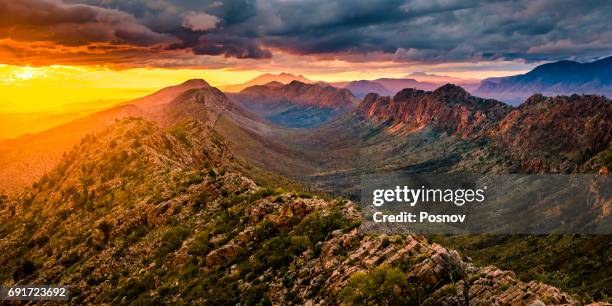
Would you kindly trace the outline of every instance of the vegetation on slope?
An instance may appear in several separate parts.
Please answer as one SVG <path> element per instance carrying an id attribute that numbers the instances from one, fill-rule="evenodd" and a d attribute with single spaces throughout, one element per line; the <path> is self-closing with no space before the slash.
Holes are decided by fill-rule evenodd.
<path id="1" fill-rule="evenodd" d="M 224 141 L 211 127 L 196 120 L 183 121 L 163 129 L 145 119 L 121 120 L 102 133 L 88 136 L 63 158 L 59 166 L 20 195 L 3 199 L 0 208 L 0 249 L 0 282 L 7 284 L 69 284 L 73 304 L 102 303 L 154 303 L 239 304 L 248 305 L 317 303 L 336 304 L 341 301 L 358 304 L 406 302 L 412 304 L 462 303 L 466 299 L 483 304 L 527 301 L 553 303 L 572 303 L 574 298 L 540 282 L 522 283 L 511 274 L 492 267 L 479 268 L 466 261 L 457 253 L 414 235 L 392 236 L 362 234 L 359 229 L 360 216 L 354 203 L 343 200 L 327 200 L 303 193 L 288 192 L 262 187 L 240 173 Z M 362 292 L 363 288 L 370 289 L 382 279 L 386 297 Z"/>

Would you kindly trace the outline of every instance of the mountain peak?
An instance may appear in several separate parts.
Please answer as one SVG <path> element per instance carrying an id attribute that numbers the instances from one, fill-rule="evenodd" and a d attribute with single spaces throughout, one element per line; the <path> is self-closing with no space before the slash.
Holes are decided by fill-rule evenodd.
<path id="1" fill-rule="evenodd" d="M 440 87 L 433 92 L 434 95 L 441 97 L 446 98 L 445 100 L 456 100 L 463 101 L 470 97 L 470 94 L 466 90 L 459 86 L 452 84 L 447 84 Z"/>
<path id="2" fill-rule="evenodd" d="M 303 82 L 298 80 L 293 80 L 287 85 L 292 86 L 298 86 L 305 85 L 307 84 Z M 316 86 L 315 84 L 314 86 Z"/>
<path id="3" fill-rule="evenodd" d="M 269 82 L 265 84 L 264 85 L 264 86 L 273 87 L 280 87 L 284 86 L 284 84 L 280 82 L 276 81 L 272 81 L 270 82 Z"/>
<path id="4" fill-rule="evenodd" d="M 180 85 L 184 85 L 196 87 L 203 87 L 210 86 L 205 80 L 201 79 L 190 79 L 186 81 L 180 84 Z"/>
<path id="5" fill-rule="evenodd" d="M 612 76 L 610 72 L 612 68 L 612 56 L 595 61 L 584 63 L 566 60 L 539 65 L 527 73 L 511 76 L 484 80 L 475 92 L 479 96 L 507 101 L 518 105 L 534 93 L 541 93 L 548 96 L 580 94 L 594 94 L 608 96 L 612 96 Z"/>
<path id="6" fill-rule="evenodd" d="M 244 83 L 232 85 L 228 85 L 220 87 L 223 91 L 230 92 L 239 92 L 249 87 L 260 85 L 265 85 L 271 82 L 275 81 L 284 84 L 288 84 L 293 81 L 296 80 L 306 84 L 310 84 L 315 83 L 302 75 L 295 75 L 288 73 L 282 73 L 278 74 L 268 73 L 262 74 Z"/>

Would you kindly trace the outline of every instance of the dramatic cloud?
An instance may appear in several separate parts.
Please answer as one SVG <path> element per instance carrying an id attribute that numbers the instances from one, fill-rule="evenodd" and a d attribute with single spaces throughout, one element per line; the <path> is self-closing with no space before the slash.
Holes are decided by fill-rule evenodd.
<path id="1" fill-rule="evenodd" d="M 610 55 L 612 48 L 612 23 L 608 22 L 612 11 L 612 2 L 589 0 L 527 0 L 505 1 L 445 0 L 321 0 L 301 1 L 267 0 L 203 1 L 164 0 L 22 0 L 18 1 L 0 1 L 0 55 L 8 62 L 38 63 L 50 58 L 62 62 L 78 61 L 101 64 L 125 66 L 142 64 L 166 66 L 170 63 L 180 66 L 213 61 L 196 59 L 203 56 L 244 59 L 273 59 L 281 53 L 352 62 L 379 61 L 403 63 L 422 62 L 433 63 L 495 61 L 499 60 L 533 62 L 567 59 L 589 60 Z M 62 51 L 72 58 L 60 59 Z"/>
<path id="2" fill-rule="evenodd" d="M 190 29 L 194 31 L 205 31 L 209 30 L 214 29 L 219 21 L 220 19 L 215 16 L 204 13 L 199 13 L 189 12 L 185 17 L 183 21 L 183 26 Z"/>

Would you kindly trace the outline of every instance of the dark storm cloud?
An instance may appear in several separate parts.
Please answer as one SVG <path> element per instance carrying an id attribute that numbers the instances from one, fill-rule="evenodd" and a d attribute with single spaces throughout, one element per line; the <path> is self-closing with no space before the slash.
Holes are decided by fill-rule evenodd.
<path id="1" fill-rule="evenodd" d="M 164 46 L 165 50 L 185 50 L 197 55 L 217 55 L 239 58 L 271 58 L 273 48 L 295 54 L 317 54 L 328 57 L 333 55 L 354 60 L 353 54 L 365 54 L 372 52 L 387 54 L 397 61 L 427 61 L 431 62 L 523 59 L 527 61 L 553 60 L 565 58 L 588 59 L 609 55 L 612 49 L 612 23 L 608 20 L 612 12 L 612 1 L 554 0 L 482 1 L 458 0 L 336 0 L 313 0 L 309 1 L 277 0 L 198 1 L 178 0 L 87 0 L 63 2 L 58 0 L 0 1 L 0 12 L 4 17 L 0 22 L 0 36 L 18 40 L 50 40 L 61 44 L 74 45 L 100 42 L 144 46 Z"/>
<path id="2" fill-rule="evenodd" d="M 158 33 L 139 23 L 131 14 L 116 10 L 80 4 L 68 4 L 58 1 L 22 0 L 18 1 L 0 1 L 0 38 L 9 38 L 17 40 L 31 40 L 52 41 L 64 45 L 81 45 L 89 43 L 95 43 L 106 42 L 120 44 L 128 44 L 140 46 L 174 42 L 176 40 L 171 34 Z"/>

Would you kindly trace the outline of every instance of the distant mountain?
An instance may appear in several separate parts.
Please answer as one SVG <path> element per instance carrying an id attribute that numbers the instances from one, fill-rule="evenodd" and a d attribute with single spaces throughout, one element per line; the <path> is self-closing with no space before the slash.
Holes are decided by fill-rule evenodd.
<path id="1" fill-rule="evenodd" d="M 473 92 L 479 85 L 481 81 L 478 79 L 453 77 L 422 72 L 412 72 L 405 77 L 417 80 L 417 81 L 442 85 L 450 83 L 450 84 L 454 84 L 463 88 L 469 92 Z"/>
<path id="2" fill-rule="evenodd" d="M 169 103 L 180 94 L 188 90 L 196 88 L 205 88 L 210 86 L 207 82 L 202 79 L 191 79 L 180 84 L 163 88 L 152 94 L 123 103 L 126 104 L 131 104 L 140 107 L 145 110 L 152 111 L 156 111 L 164 105 Z"/>
<path id="3" fill-rule="evenodd" d="M 119 119 L 126 117 L 144 117 L 161 119 L 159 114 L 167 105 L 181 94 L 189 90 L 201 88 L 212 88 L 202 79 L 193 79 L 180 84 L 162 89 L 154 93 L 90 115 L 67 122 L 41 132 L 24 135 L 13 139 L 0 141 L 0 192 L 9 192 L 17 190 L 30 184 L 57 164 L 63 153 L 78 143 L 85 135 L 98 132 L 109 126 Z"/>
<path id="4" fill-rule="evenodd" d="M 385 96 L 393 95 L 405 88 L 412 88 L 424 90 L 433 90 L 438 87 L 436 84 L 424 82 L 420 82 L 413 79 L 380 78 L 373 80 L 361 80 L 346 82 L 338 82 L 330 83 L 330 85 L 340 88 L 344 88 L 348 89 L 357 97 L 361 99 L 369 93 L 374 93 Z"/>
<path id="5" fill-rule="evenodd" d="M 281 126 L 294 128 L 301 127 L 313 127 L 325 123 L 333 118 L 354 108 L 360 101 L 348 90 L 320 84 L 308 84 L 297 81 L 281 86 L 276 82 L 248 87 L 232 97 L 240 106 L 268 120 Z"/>
<path id="6" fill-rule="evenodd" d="M 310 84 L 315 83 L 301 75 L 294 75 L 289 73 L 285 73 L 275 74 L 266 73 L 259 76 L 253 79 L 241 84 L 228 85 L 224 86 L 219 86 L 219 90 L 220 89 L 225 92 L 239 92 L 244 89 L 252 86 L 259 85 L 263 85 L 267 84 L 271 82 L 278 82 L 284 84 L 288 84 L 294 81 L 298 81 L 303 83 Z"/>
<path id="7" fill-rule="evenodd" d="M 363 80 L 358 81 L 353 81 L 346 85 L 344 88 L 349 90 L 357 97 L 361 99 L 369 93 L 376 93 L 382 95 L 391 95 L 392 92 L 379 83 L 375 81 Z"/>
<path id="8" fill-rule="evenodd" d="M 380 84 L 389 90 L 394 94 L 406 88 L 411 88 L 430 91 L 431 90 L 435 90 L 440 85 L 436 84 L 416 81 L 415 79 L 401 78 L 381 78 L 373 80 Z"/>
<path id="9" fill-rule="evenodd" d="M 562 61 L 541 65 L 525 74 L 507 77 L 485 79 L 474 93 L 477 95 L 502 100 L 517 105 L 533 94 L 540 93 L 549 96 L 579 94 L 598 94 L 610 97 L 612 93 L 612 57 L 602 59 L 588 63 L 580 63 L 572 61 Z"/>
<path id="10" fill-rule="evenodd" d="M 78 143 L 87 134 L 98 132 L 115 122 L 116 119 L 133 116 L 141 116 L 145 113 L 139 108 L 133 105 L 122 105 L 81 118 L 60 125 L 38 133 L 29 134 L 0 142 L 0 192 L 10 192 L 18 190 L 28 185 L 53 168 L 61 158 L 63 153 Z"/>
<path id="11" fill-rule="evenodd" d="M 41 112 L 21 113 L 0 113 L 0 140 L 14 138 L 24 134 L 40 132 L 58 125 L 84 116 L 88 114 L 87 112 L 74 111 L 76 112 L 52 113 Z"/>

